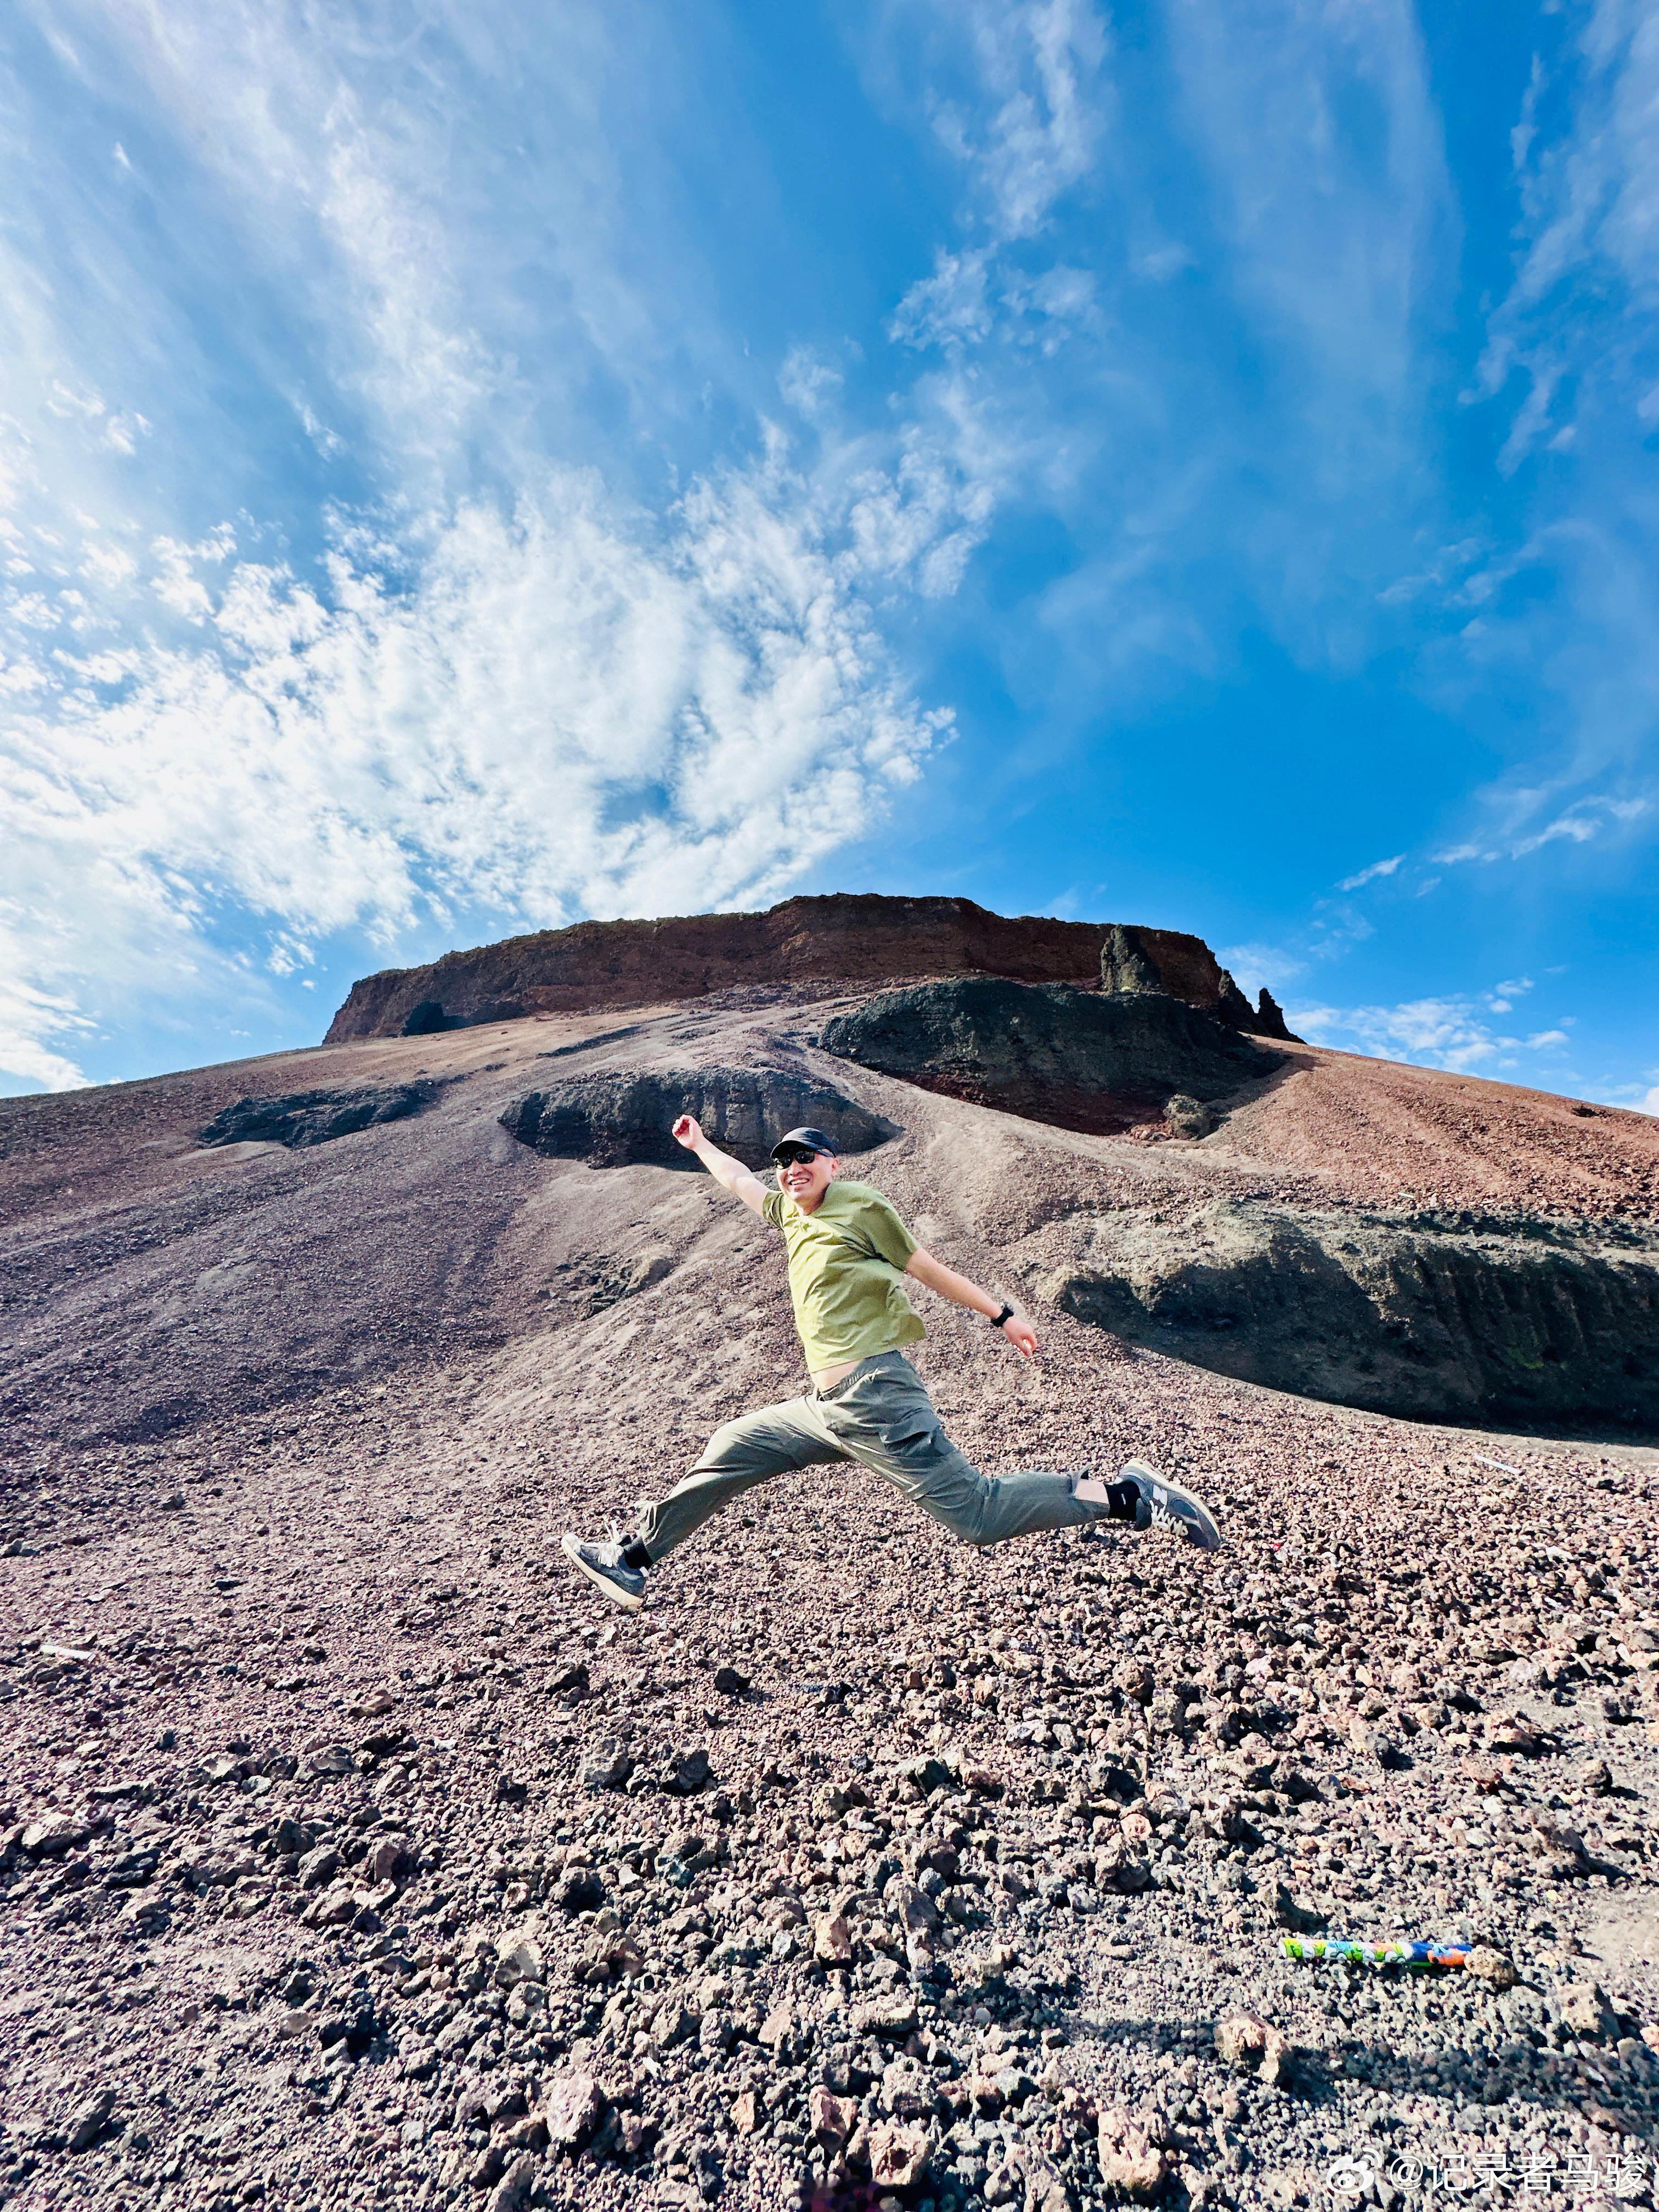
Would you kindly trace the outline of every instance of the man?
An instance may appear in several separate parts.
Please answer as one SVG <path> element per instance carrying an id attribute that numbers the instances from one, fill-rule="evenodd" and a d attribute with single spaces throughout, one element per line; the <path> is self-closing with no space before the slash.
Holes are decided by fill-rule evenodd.
<path id="1" fill-rule="evenodd" d="M 871 1468 L 962 1540 L 982 1547 L 1031 1532 L 1112 1520 L 1142 1529 L 1158 1524 L 1179 1527 L 1188 1540 L 1209 1550 L 1221 1543 L 1215 1521 L 1196 1498 L 1132 1460 L 1110 1485 L 1091 1474 L 1024 1472 L 984 1477 L 946 1437 L 922 1382 L 901 1349 L 926 1334 L 902 1288 L 905 1276 L 985 1318 L 1028 1359 L 1038 1348 L 1031 1326 L 1012 1309 L 920 1248 L 887 1200 L 867 1184 L 838 1179 L 839 1163 L 830 1139 L 812 1127 L 793 1129 L 775 1146 L 775 1190 L 707 1139 L 696 1119 L 682 1115 L 672 1132 L 720 1183 L 783 1233 L 793 1305 L 813 1388 L 805 1396 L 741 1417 L 716 1431 L 693 1470 L 659 1503 L 642 1502 L 635 1531 L 600 1543 L 564 1535 L 564 1552 L 611 1601 L 632 1611 L 643 1603 L 647 1572 L 740 1493 L 787 1471 L 850 1460 Z"/>

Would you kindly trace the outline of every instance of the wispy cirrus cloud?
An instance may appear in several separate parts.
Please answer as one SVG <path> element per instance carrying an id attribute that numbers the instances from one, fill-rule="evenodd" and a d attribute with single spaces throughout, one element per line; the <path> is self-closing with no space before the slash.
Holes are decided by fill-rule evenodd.
<path id="1" fill-rule="evenodd" d="M 507 23 L 440 6 L 388 45 L 346 6 L 106 14 L 89 3 L 54 17 L 38 61 L 89 139 L 120 112 L 120 158 L 90 166 L 70 132 L 54 144 L 63 200 L 21 190 L 3 272 L 27 309 L 0 368 L 9 504 L 0 605 L 0 688 L 10 711 L 0 764 L 0 830 L 21 860 L 0 915 L 0 1072 L 25 1085 L 76 1082 L 83 1053 L 142 1008 L 161 1030 L 194 1005 L 271 1004 L 339 939 L 384 948 L 477 915 L 496 928 L 763 901 L 868 826 L 951 726 L 948 711 L 920 704 L 883 631 L 896 601 L 949 595 L 987 525 L 994 497 L 968 397 L 936 378 L 925 401 L 875 435 L 836 420 L 839 372 L 797 344 L 769 387 L 696 305 L 696 259 L 665 220 L 656 255 L 629 264 L 628 198 L 664 181 L 648 137 L 628 176 L 612 143 L 633 90 L 612 27 L 588 9 L 567 8 L 558 64 L 523 57 Z M 595 414 L 623 412 L 647 447 L 685 417 L 684 367 L 694 356 L 732 430 L 689 477 L 611 439 L 604 472 L 580 459 Z M 496 219 L 495 137 L 463 131 L 511 58 L 536 80 L 514 114 L 541 191 L 533 215 Z M 166 175 L 182 249 L 223 298 L 161 271 L 151 230 Z M 131 297 L 124 341 L 59 273 L 66 254 Z M 264 419 L 264 446 L 219 410 L 216 379 Z M 803 426 L 798 441 L 766 418 L 781 398 Z M 287 435 L 280 487 L 256 475 Z"/>
<path id="2" fill-rule="evenodd" d="M 1401 866 L 1406 856 L 1402 854 L 1396 854 L 1371 864 L 1340 881 L 1336 888 L 1344 892 L 1353 892 L 1373 882 L 1393 876 Z"/>
<path id="3" fill-rule="evenodd" d="M 1571 1045 L 1570 1021 L 1518 1036 L 1494 1025 L 1493 1017 L 1512 1012 L 1516 998 L 1534 987 L 1518 978 L 1479 997 L 1427 997 L 1392 1006 L 1336 1006 L 1317 1004 L 1294 1006 L 1286 1013 L 1291 1027 L 1312 1042 L 1457 1071 L 1511 1074 L 1535 1055 L 1543 1064 L 1534 1071 L 1541 1082 L 1561 1079 L 1560 1054 Z"/>
<path id="4" fill-rule="evenodd" d="M 1112 88 L 1106 71 L 1112 44 L 1104 11 L 1088 0 L 1015 0 L 1009 5 L 969 0 L 941 12 L 941 20 L 967 49 L 974 95 L 966 100 L 933 92 L 927 101 L 939 137 L 975 178 L 989 228 L 1004 240 L 1030 237 L 1043 225 L 1057 201 L 1091 176 L 1112 110 Z"/>

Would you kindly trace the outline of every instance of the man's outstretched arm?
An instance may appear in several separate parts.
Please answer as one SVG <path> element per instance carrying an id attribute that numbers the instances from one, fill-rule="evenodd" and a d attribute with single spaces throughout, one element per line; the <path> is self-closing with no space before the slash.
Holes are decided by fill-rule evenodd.
<path id="1" fill-rule="evenodd" d="M 704 1135 L 696 1118 L 683 1115 L 673 1125 L 672 1134 L 680 1144 L 693 1152 L 714 1178 L 758 1214 L 762 1212 L 768 1194 L 765 1184 L 738 1160 L 720 1152 Z"/>
<path id="2" fill-rule="evenodd" d="M 923 1248 L 918 1247 L 909 1258 L 904 1272 L 939 1294 L 993 1321 L 1005 1303 L 940 1261 Z M 1002 1333 L 1028 1358 L 1037 1350 L 1037 1339 L 1029 1322 L 1015 1312 L 1002 1325 Z"/>

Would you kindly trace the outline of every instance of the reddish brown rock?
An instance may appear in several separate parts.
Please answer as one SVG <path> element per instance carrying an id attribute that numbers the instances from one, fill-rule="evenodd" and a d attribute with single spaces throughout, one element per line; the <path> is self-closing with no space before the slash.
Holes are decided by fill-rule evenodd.
<path id="1" fill-rule="evenodd" d="M 795 898 L 759 914 L 704 915 L 653 921 L 588 921 L 447 956 L 423 968 L 386 970 L 356 981 L 331 1026 L 326 1042 L 427 1033 L 534 1013 L 563 1013 L 645 1007 L 737 987 L 831 982 L 841 988 L 964 974 L 988 974 L 1030 982 L 1103 983 L 1103 961 L 1114 941 L 1133 949 L 1133 960 L 1105 958 L 1108 980 L 1119 987 L 1157 989 L 1222 1016 L 1233 1026 L 1278 1034 L 1267 1013 L 1254 1014 L 1203 940 L 1183 933 L 1049 918 L 1000 916 L 966 899 L 836 895 Z"/>

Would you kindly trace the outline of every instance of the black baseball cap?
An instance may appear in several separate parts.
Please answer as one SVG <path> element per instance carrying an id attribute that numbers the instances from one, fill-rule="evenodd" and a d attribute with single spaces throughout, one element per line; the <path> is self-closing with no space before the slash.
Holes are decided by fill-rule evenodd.
<path id="1" fill-rule="evenodd" d="M 772 1149 L 771 1157 L 775 1162 L 788 1149 L 800 1149 L 830 1157 L 837 1156 L 837 1147 L 823 1132 L 813 1127 L 801 1127 L 789 1131 L 778 1139 Z"/>

